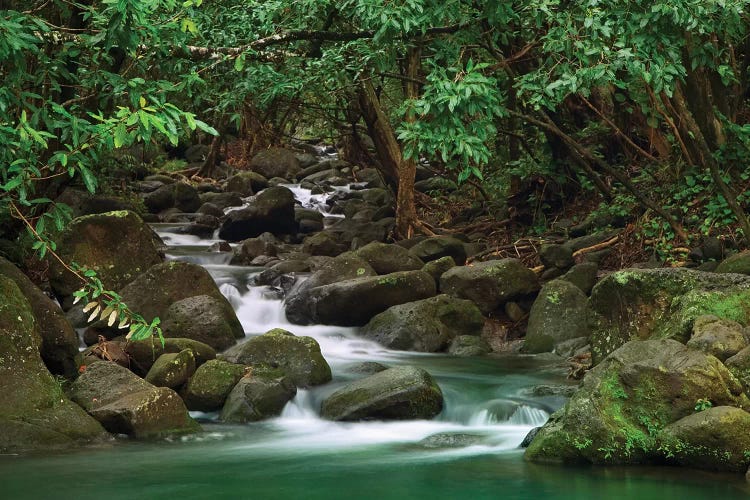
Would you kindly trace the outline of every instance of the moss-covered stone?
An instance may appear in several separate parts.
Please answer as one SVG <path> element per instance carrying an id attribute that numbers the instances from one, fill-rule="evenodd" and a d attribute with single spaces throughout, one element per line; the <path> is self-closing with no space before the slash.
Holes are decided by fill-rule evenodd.
<path id="1" fill-rule="evenodd" d="M 722 319 L 712 315 L 706 315 L 695 318 L 693 326 L 693 333 L 686 346 L 695 348 L 712 355 L 723 361 L 732 356 L 738 353 L 743 349 L 748 346 L 748 342 L 743 332 L 743 327 L 738 323 L 730 320 Z"/>
<path id="2" fill-rule="evenodd" d="M 747 325 L 750 318 L 750 277 L 734 274 L 719 274 L 683 269 L 630 269 L 613 273 L 601 280 L 593 289 L 590 301 L 593 322 L 591 340 L 593 361 L 597 363 L 620 346 L 632 339 L 671 338 L 686 342 L 690 336 L 695 318 L 702 315 L 712 315 Z"/>
<path id="3" fill-rule="evenodd" d="M 750 394 L 750 347 L 747 347 L 725 361 L 725 364 L 730 371 L 741 383 L 746 393 Z"/>
<path id="4" fill-rule="evenodd" d="M 421 270 L 431 275 L 435 281 L 439 291 L 440 277 L 447 271 L 457 265 L 451 256 L 446 256 L 435 260 L 427 262 Z"/>
<path id="5" fill-rule="evenodd" d="M 0 453 L 12 453 L 72 446 L 79 443 L 90 442 L 106 438 L 107 434 L 99 424 L 65 396 L 59 381 L 55 380 L 45 367 L 39 353 L 41 341 L 32 309 L 18 286 L 8 277 L 0 274 L 0 401 Z"/>
<path id="6" fill-rule="evenodd" d="M 715 270 L 716 273 L 734 273 L 746 275 L 750 275 L 750 251 L 745 250 L 727 258 L 719 264 Z"/>
<path id="7" fill-rule="evenodd" d="M 280 415 L 283 409 L 289 401 L 293 399 L 297 391 L 296 387 L 289 377 L 280 372 L 275 375 L 271 374 L 257 373 L 253 371 L 248 374 L 237 383 L 228 396 L 220 415 L 220 419 L 225 422 L 240 423 L 262 420 Z"/>
<path id="8" fill-rule="evenodd" d="M 268 187 L 268 179 L 259 173 L 251 171 L 244 171 L 246 172 L 241 172 L 227 179 L 226 187 L 227 191 L 239 193 L 243 196 L 250 196 Z"/>
<path id="9" fill-rule="evenodd" d="M 410 254 L 408 250 L 398 245 L 378 242 L 372 242 L 356 250 L 355 254 L 362 258 L 371 265 L 376 272 L 381 275 L 402 271 L 419 270 L 425 265 L 418 257 Z"/>
<path id="10" fill-rule="evenodd" d="M 158 339 L 152 338 L 139 341 L 131 341 L 127 343 L 125 350 L 129 356 L 131 361 L 131 370 L 140 375 L 145 376 L 158 358 L 165 353 L 178 353 L 186 349 L 192 351 L 195 362 L 196 368 L 208 361 L 216 358 L 216 353 L 215 349 L 208 345 L 192 339 L 178 338 L 164 338 L 164 346 Z"/>
<path id="11" fill-rule="evenodd" d="M 697 400 L 706 399 L 718 406 L 725 405 L 749 408 L 750 403 L 740 384 L 717 358 L 686 347 L 675 340 L 631 341 L 619 348 L 587 374 L 580 389 L 563 408 L 556 412 L 538 433 L 525 453 L 526 459 L 538 462 L 588 462 L 597 464 L 612 463 L 649 463 L 663 459 L 663 454 L 658 445 L 657 436 L 666 426 L 693 413 Z"/>
<path id="12" fill-rule="evenodd" d="M 62 233 L 56 237 L 57 251 L 63 262 L 75 262 L 95 271 L 107 289 L 118 290 L 133 280 L 152 266 L 163 261 L 155 245 L 153 232 L 135 213 L 127 211 L 118 211 L 79 217 L 73 220 Z M 50 259 L 50 284 L 57 295 L 61 298 L 64 308 L 72 303 L 72 293 L 82 287 L 80 279 L 71 273 L 56 259 Z"/>
<path id="13" fill-rule="evenodd" d="M 187 349 L 177 353 L 167 353 L 160 356 L 151 368 L 145 378 L 146 381 L 158 387 L 168 387 L 174 389 L 181 387 L 194 373 L 196 369 L 195 362 L 195 358 L 192 350 Z"/>
<path id="14" fill-rule="evenodd" d="M 443 406 L 443 396 L 441 390 L 430 375 L 423 369 L 405 366 L 388 369 L 346 385 L 324 400 L 321 409 L 321 416 L 330 420 L 351 421 L 375 419 L 383 420 L 428 419 L 439 414 Z"/>
<path id="15" fill-rule="evenodd" d="M 237 338 L 244 338 L 244 329 L 235 322 L 236 316 L 231 306 L 224 297 L 219 298 L 206 295 L 198 295 L 180 300 L 170 305 L 165 312 L 162 318 L 162 328 L 165 337 L 189 338 L 206 344 L 219 351 L 223 350 L 235 344 Z"/>
<path id="16" fill-rule="evenodd" d="M 456 264 L 462 266 L 465 264 L 467 256 L 466 249 L 462 241 L 452 237 L 438 236 L 437 237 L 427 238 L 417 243 L 409 249 L 409 253 L 414 256 L 425 262 L 436 260 L 440 258 L 448 256 L 452 257 Z"/>
<path id="17" fill-rule="evenodd" d="M 471 301 L 444 295 L 438 296 L 391 307 L 371 319 L 360 331 L 361 335 L 372 339 L 391 349 L 436 352 L 446 349 L 452 340 L 458 335 L 480 335 L 484 324 L 484 318 L 475 304 Z"/>
<path id="18" fill-rule="evenodd" d="M 460 335 L 453 339 L 448 349 L 449 354 L 460 357 L 467 357 L 480 356 L 491 352 L 491 348 L 487 342 L 480 337 L 472 335 Z"/>
<path id="19" fill-rule="evenodd" d="M 277 368 L 284 372 L 296 386 L 305 387 L 323 384 L 330 381 L 332 377 L 330 367 L 321 354 L 319 344 L 312 337 L 297 336 L 285 330 L 277 328 L 253 338 L 226 351 L 221 357 L 227 361 L 244 365 L 265 366 Z"/>
<path id="20" fill-rule="evenodd" d="M 239 380 L 248 370 L 247 366 L 216 359 L 207 362 L 199 367 L 181 391 L 181 395 L 186 405 L 190 410 L 209 411 L 220 409 L 223 405 L 229 393 Z"/>
<path id="21" fill-rule="evenodd" d="M 558 345 L 567 340 L 580 337 L 588 337 L 590 333 L 588 321 L 589 317 L 589 309 L 586 295 L 576 286 L 566 281 L 560 280 L 553 280 L 543 286 L 530 311 L 525 340 L 524 351 L 531 353 L 552 352 Z"/>

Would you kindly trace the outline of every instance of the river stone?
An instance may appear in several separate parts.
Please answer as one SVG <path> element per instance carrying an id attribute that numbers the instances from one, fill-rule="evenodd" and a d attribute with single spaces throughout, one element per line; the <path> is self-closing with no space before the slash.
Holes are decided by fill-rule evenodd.
<path id="1" fill-rule="evenodd" d="M 242 194 L 231 190 L 217 193 L 214 192 L 204 193 L 200 195 L 202 203 L 209 203 L 217 207 L 222 210 L 222 215 L 224 214 L 224 210 L 228 208 L 241 206 L 245 203 L 242 199 Z"/>
<path id="2" fill-rule="evenodd" d="M 197 369 L 180 393 L 188 409 L 200 411 L 213 411 L 221 408 L 232 389 L 248 370 L 249 368 L 245 366 L 217 359 L 207 361 Z"/>
<path id="3" fill-rule="evenodd" d="M 571 269 L 559 278 L 564 281 L 568 281 L 576 286 L 586 294 L 590 294 L 597 281 L 598 265 L 594 262 L 582 262 L 584 263 L 574 265 Z"/>
<path id="4" fill-rule="evenodd" d="M 0 393 L 2 400 L 0 407 L 0 453 L 17 453 L 55 448 L 67 448 L 74 445 L 104 439 L 108 435 L 100 425 L 64 395 L 59 381 L 55 380 L 43 364 L 39 351 L 42 342 L 32 308 L 21 290 L 10 277 L 0 274 Z"/>
<path id="5" fill-rule="evenodd" d="M 294 179 L 301 170 L 299 161 L 293 151 L 281 148 L 270 148 L 256 154 L 250 161 L 250 170 L 258 173 L 268 179 L 279 177 L 285 179 Z"/>
<path id="6" fill-rule="evenodd" d="M 400 271 L 420 270 L 425 265 L 420 259 L 410 254 L 408 250 L 400 246 L 392 244 L 387 244 L 379 242 L 372 242 L 355 251 L 355 254 L 367 261 L 377 273 L 382 275 Z"/>
<path id="7" fill-rule="evenodd" d="M 468 357 L 481 356 L 491 352 L 491 347 L 485 340 L 480 337 L 473 335 L 460 335 L 453 339 L 448 349 L 448 353 L 454 356 L 463 357 Z"/>
<path id="8" fill-rule="evenodd" d="M 558 345 L 567 340 L 580 337 L 588 337 L 590 333 L 588 322 L 589 311 L 587 297 L 578 287 L 566 281 L 560 280 L 553 280 L 543 286 L 530 311 L 524 346 L 524 351 L 530 353 L 552 352 Z"/>
<path id="9" fill-rule="evenodd" d="M 200 197 L 196 189 L 186 183 L 176 182 L 175 183 L 164 185 L 153 191 L 144 195 L 143 202 L 147 209 L 152 213 L 158 213 L 170 208 L 176 208 L 182 212 L 191 213 L 196 211 L 202 204 Z"/>
<path id="10" fill-rule="evenodd" d="M 425 239 L 410 248 L 409 253 L 425 262 L 433 261 L 442 257 L 448 256 L 452 257 L 457 265 L 462 266 L 465 264 L 467 256 L 465 247 L 463 242 L 453 237 L 438 236 Z"/>
<path id="11" fill-rule="evenodd" d="M 140 314 L 149 322 L 158 316 L 162 321 L 162 328 L 166 337 L 192 338 L 208 344 L 218 350 L 234 343 L 234 339 L 245 337 L 243 327 L 237 318 L 231 305 L 219 290 L 215 282 L 207 270 L 198 265 L 186 262 L 170 261 L 152 267 L 119 292 L 122 299 L 132 310 Z M 99 333 L 110 338 L 121 334 L 120 330 L 109 328 L 101 321 L 87 330 L 87 336 L 95 338 Z"/>
<path id="12" fill-rule="evenodd" d="M 431 276 L 421 271 L 405 271 L 386 275 L 351 279 L 313 288 L 307 292 L 310 302 L 310 317 L 305 319 L 310 323 L 346 326 L 363 326 L 376 315 L 393 306 L 431 297 L 436 294 L 435 283 Z"/>
<path id="13" fill-rule="evenodd" d="M 435 281 L 437 286 L 439 287 L 440 281 L 440 277 L 451 268 L 456 267 L 456 264 L 452 257 L 446 256 L 438 259 L 427 262 L 422 268 L 423 271 L 431 275 Z"/>
<path id="14" fill-rule="evenodd" d="M 293 399 L 297 391 L 295 384 L 281 371 L 263 373 L 259 371 L 254 370 L 239 380 L 228 396 L 220 415 L 220 420 L 229 423 L 242 423 L 262 420 L 280 415 L 287 403 Z"/>
<path id="15" fill-rule="evenodd" d="M 385 241 L 389 230 L 390 221 L 387 219 L 383 219 L 374 223 L 370 221 L 356 221 L 349 218 L 345 218 L 337 220 L 325 230 L 330 233 L 340 242 L 350 247 L 359 248 L 373 241 L 380 242 Z"/>
<path id="16" fill-rule="evenodd" d="M 320 351 L 320 347 L 316 340 L 310 337 L 296 336 L 290 332 L 278 328 L 252 338 L 226 351 L 222 356 L 226 361 L 248 365 L 258 365 L 281 369 L 297 387 L 306 387 L 328 383 L 332 377 L 330 368 Z"/>
<path id="17" fill-rule="evenodd" d="M 255 238 L 249 238 L 242 241 L 241 245 L 234 250 L 234 255 L 231 261 L 231 265 L 248 265 L 256 258 L 263 255 L 275 257 L 277 255 L 279 242 L 273 234 L 266 232 Z"/>
<path id="18" fill-rule="evenodd" d="M 97 420 L 109 431 L 116 434 L 126 434 L 140 439 L 153 438 L 196 432 L 201 428 L 190 416 L 182 400 L 173 390 L 165 387 L 156 387 L 142 379 L 125 368 L 111 362 L 99 362 L 90 365 L 70 387 L 71 399 Z"/>
<path id="19" fill-rule="evenodd" d="M 620 346 L 632 339 L 671 338 L 684 342 L 689 339 L 695 318 L 708 314 L 747 325 L 750 318 L 750 310 L 744 306 L 750 301 L 750 277 L 737 274 L 717 274 L 678 268 L 668 269 L 631 269 L 614 272 L 604 278 L 594 287 L 590 300 L 593 324 L 591 338 L 593 363 L 597 363 Z"/>
<path id="20" fill-rule="evenodd" d="M 41 340 L 40 353 L 43 361 L 51 373 L 71 379 L 76 377 L 80 361 L 78 336 L 59 306 L 43 293 L 30 279 L 8 260 L 0 257 L 0 274 L 14 281 L 21 291 L 31 307 Z"/>
<path id="21" fill-rule="evenodd" d="M 268 179 L 259 173 L 250 171 L 244 171 L 246 172 L 241 172 L 227 179 L 226 186 L 227 191 L 238 193 L 243 196 L 250 196 L 260 191 L 269 187 Z"/>
<path id="22" fill-rule="evenodd" d="M 667 462 L 695 468 L 738 472 L 747 471 L 750 461 L 750 414 L 743 409 L 727 406 L 717 406 L 689 415 L 667 426 L 659 433 L 658 440 L 661 450 L 665 453 Z"/>
<path id="23" fill-rule="evenodd" d="M 450 269 L 441 276 L 440 283 L 440 289 L 444 293 L 473 301 L 483 313 L 488 314 L 496 310 L 507 301 L 525 297 L 539 290 L 539 283 L 536 274 L 525 266 L 517 259 L 508 258 L 476 263 L 472 266 L 458 266 Z"/>
<path id="24" fill-rule="evenodd" d="M 667 426 L 686 416 L 693 414 L 696 401 L 705 398 L 718 405 L 750 407 L 750 403 L 740 384 L 717 358 L 689 348 L 673 339 L 630 341 L 616 350 L 586 374 L 581 387 L 563 408 L 553 414 L 537 435 L 525 453 L 526 459 L 537 462 L 575 462 L 635 464 L 652 462 L 663 458 L 656 439 L 657 434 Z"/>
<path id="25" fill-rule="evenodd" d="M 302 251 L 311 255 L 334 257 L 344 252 L 348 249 L 348 246 L 339 242 L 333 235 L 325 231 L 323 231 L 306 237 L 303 242 Z"/>
<path id="26" fill-rule="evenodd" d="M 186 350 L 191 350 L 196 368 L 208 361 L 216 357 L 216 353 L 215 349 L 208 345 L 192 339 L 180 338 L 165 338 L 163 347 L 160 341 L 154 338 L 150 338 L 138 341 L 129 341 L 125 347 L 125 351 L 129 355 L 131 363 L 130 369 L 139 375 L 145 376 L 159 357 L 163 354 L 168 353 L 172 353 L 176 354 Z"/>
<path id="27" fill-rule="evenodd" d="M 443 191 L 452 192 L 458 190 L 458 185 L 452 180 L 437 176 L 415 182 L 414 189 L 420 192 L 427 193 L 431 191 Z"/>
<path id="28" fill-rule="evenodd" d="M 548 244 L 542 246 L 539 252 L 539 257 L 543 265 L 548 268 L 567 269 L 574 264 L 573 251 L 570 247 L 564 245 L 554 244 Z"/>
<path id="29" fill-rule="evenodd" d="M 746 275 L 750 275 L 750 251 L 745 250 L 727 258 L 719 264 L 715 271 L 717 273 L 736 273 Z"/>
<path id="30" fill-rule="evenodd" d="M 743 332 L 742 326 L 738 323 L 730 320 L 722 319 L 712 315 L 698 316 L 694 321 L 692 336 L 686 345 L 712 355 L 723 361 L 738 353 L 743 349 L 748 347 L 748 342 Z"/>
<path id="31" fill-rule="evenodd" d="M 95 271 L 106 289 L 119 290 L 153 265 L 160 263 L 162 259 L 155 245 L 153 232 L 134 212 L 120 211 L 85 216 L 74 219 L 56 239 L 57 253 L 64 262 L 74 262 Z M 72 293 L 81 288 L 82 284 L 79 278 L 72 274 L 55 259 L 50 259 L 50 268 L 49 277 L 51 286 L 65 308 L 72 306 Z"/>
<path id="32" fill-rule="evenodd" d="M 133 202 L 118 197 L 105 195 L 97 193 L 93 194 L 81 189 L 70 188 L 66 188 L 55 201 L 55 203 L 62 203 L 70 207 L 73 217 L 117 211 L 129 210 L 135 212 L 136 208 Z"/>
<path id="33" fill-rule="evenodd" d="M 196 369 L 196 364 L 195 357 L 192 350 L 186 349 L 178 353 L 166 353 L 160 356 L 155 362 L 145 377 L 146 381 L 158 387 L 168 387 L 173 389 L 177 389 L 183 385 L 194 373 Z"/>
<path id="34" fill-rule="evenodd" d="M 295 199 L 293 194 L 288 188 L 281 186 L 267 188 L 251 199 L 248 207 L 229 212 L 219 231 L 219 238 L 227 241 L 234 242 L 258 236 L 266 231 L 275 235 L 292 234 L 297 233 L 297 223 L 294 217 L 294 211 Z"/>
<path id="35" fill-rule="evenodd" d="M 444 432 L 429 436 L 419 441 L 417 444 L 425 448 L 434 449 L 451 449 L 468 447 L 482 442 L 485 438 L 485 436 L 474 434 L 464 433 Z"/>
<path id="36" fill-rule="evenodd" d="M 484 324 L 484 319 L 480 311 L 471 301 L 460 299 L 446 295 L 440 295 L 430 298 L 394 306 L 372 318 L 360 331 L 361 335 L 376 341 L 390 349 L 435 352 L 445 350 L 455 337 L 461 335 L 480 335 Z"/>
<path id="37" fill-rule="evenodd" d="M 443 396 L 439 387 L 428 372 L 420 368 L 406 366 L 392 368 L 348 384 L 336 391 L 322 402 L 321 417 L 337 421 L 381 420 L 430 419 L 440 413 L 443 407 Z"/>
<path id="38" fill-rule="evenodd" d="M 519 448 L 525 449 L 528 448 L 537 434 L 541 427 L 535 427 L 529 431 L 519 446 Z"/>
<path id="39" fill-rule="evenodd" d="M 329 260 L 320 266 L 307 280 L 297 283 L 287 295 L 285 302 L 285 310 L 288 320 L 295 324 L 310 324 L 312 315 L 312 304 L 309 294 L 312 289 L 338 281 L 367 276 L 373 276 L 377 274 L 368 263 L 351 252 L 347 252 Z"/>

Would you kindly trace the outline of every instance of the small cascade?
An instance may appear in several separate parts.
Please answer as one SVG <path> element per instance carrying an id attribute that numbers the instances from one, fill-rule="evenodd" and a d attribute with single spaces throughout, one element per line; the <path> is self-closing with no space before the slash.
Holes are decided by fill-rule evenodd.
<path id="1" fill-rule="evenodd" d="M 283 410 L 280 418 L 285 419 L 291 419 L 298 420 L 302 419 L 315 420 L 319 419 L 314 400 L 311 391 L 303 389 L 299 389 L 294 399 L 288 403 Z"/>
<path id="2" fill-rule="evenodd" d="M 508 421 L 509 424 L 514 425 L 528 426 L 537 427 L 543 425 L 549 419 L 549 414 L 544 410 L 526 405 L 521 405 L 513 414 Z"/>

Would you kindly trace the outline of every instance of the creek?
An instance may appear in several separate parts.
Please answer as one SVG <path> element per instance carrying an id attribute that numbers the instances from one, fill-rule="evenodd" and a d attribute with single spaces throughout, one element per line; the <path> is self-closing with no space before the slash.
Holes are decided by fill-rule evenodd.
<path id="1" fill-rule="evenodd" d="M 206 252 L 213 241 L 173 233 L 177 225 L 159 224 L 154 226 L 170 248 L 168 258 L 195 262 L 207 268 L 235 309 L 248 337 L 279 327 L 315 338 L 333 371 L 334 381 L 321 387 L 300 391 L 277 419 L 243 425 L 227 425 L 216 422 L 216 414 L 191 413 L 202 422 L 204 433 L 158 443 L 119 440 L 112 444 L 53 455 L 0 458 L 0 499 L 30 498 L 231 498 L 336 499 L 525 498 L 570 499 L 590 498 L 746 498 L 750 492 L 743 478 L 675 468 L 559 467 L 525 463 L 519 444 L 532 428 L 541 425 L 566 400 L 559 396 L 539 396 L 534 386 L 568 384 L 558 357 L 510 354 L 471 358 L 393 351 L 357 336 L 357 329 L 321 325 L 299 326 L 287 323 L 279 291 L 253 285 L 252 277 L 263 269 L 228 265 L 230 254 Z M 432 421 L 337 423 L 319 419 L 318 410 L 322 399 L 346 382 L 362 376 L 358 372 L 362 363 L 375 361 L 388 366 L 412 365 L 424 368 L 436 378 L 445 396 L 445 410 Z M 322 200 L 292 185 L 297 196 L 306 206 L 323 207 Z"/>

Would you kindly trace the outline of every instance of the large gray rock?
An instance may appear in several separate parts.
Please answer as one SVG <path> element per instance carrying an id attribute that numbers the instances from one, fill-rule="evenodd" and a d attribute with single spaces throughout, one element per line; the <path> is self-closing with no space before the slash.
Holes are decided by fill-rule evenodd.
<path id="1" fill-rule="evenodd" d="M 429 419 L 439 414 L 443 406 L 443 396 L 441 390 L 430 375 L 423 369 L 405 366 L 388 369 L 346 385 L 324 400 L 321 409 L 321 416 L 327 419 L 341 421 L 376 420 Z"/>
<path id="2" fill-rule="evenodd" d="M 277 186 L 265 189 L 252 199 L 248 207 L 230 212 L 219 230 L 219 237 L 224 240 L 234 242 L 258 236 L 263 233 L 269 232 L 275 235 L 293 234 L 297 232 L 298 227 L 294 212 L 295 199 L 293 194 L 287 187 Z"/>
<path id="3" fill-rule="evenodd" d="M 196 367 L 195 357 L 192 350 L 186 349 L 178 353 L 166 353 L 160 356 L 155 362 L 145 377 L 146 381 L 158 387 L 168 387 L 176 390 L 182 386 L 194 374 Z"/>
<path id="4" fill-rule="evenodd" d="M 283 329 L 275 329 L 253 338 L 230 349 L 223 353 L 222 358 L 230 362 L 246 365 L 277 368 L 284 372 L 294 384 L 300 387 L 305 387 L 323 384 L 329 382 L 332 377 L 330 368 L 321 353 L 319 344 L 312 337 L 297 336 Z"/>
<path id="5" fill-rule="evenodd" d="M 163 354 L 168 353 L 176 354 L 188 349 L 192 352 L 196 368 L 208 361 L 216 357 L 216 350 L 210 346 L 201 342 L 192 339 L 178 338 L 164 338 L 164 345 L 157 339 L 151 338 L 138 341 L 129 341 L 125 347 L 125 351 L 128 355 L 130 359 L 130 366 L 131 370 L 140 375 L 145 376 L 159 357 Z"/>
<path id="6" fill-rule="evenodd" d="M 689 339 L 695 319 L 702 315 L 712 315 L 747 325 L 750 319 L 750 309 L 743 306 L 750 301 L 750 277 L 736 274 L 719 274 L 675 268 L 671 269 L 628 269 L 612 273 L 601 280 L 593 289 L 590 300 L 593 322 L 591 338 L 593 362 L 597 363 L 620 346 L 632 339 L 673 338 L 685 342 Z"/>
<path id="7" fill-rule="evenodd" d="M 484 324 L 484 317 L 473 302 L 445 295 L 439 295 L 435 297 L 394 306 L 375 316 L 361 329 L 360 334 L 374 340 L 391 349 L 436 352 L 445 350 L 454 338 L 461 335 L 480 335 Z"/>
<path id="8" fill-rule="evenodd" d="M 219 298 L 209 295 L 200 295 L 185 298 L 171 304 L 163 315 L 162 328 L 165 337 L 186 338 L 198 341 L 208 345 L 217 350 L 221 351 L 235 344 L 237 339 L 244 338 L 244 331 L 238 323 L 236 316 L 231 306 L 225 298 Z"/>
<path id="9" fill-rule="evenodd" d="M 307 290 L 309 316 L 301 318 L 304 323 L 328 324 L 346 326 L 363 326 L 374 316 L 393 306 L 431 297 L 436 294 L 435 283 L 431 276 L 421 271 L 406 271 L 380 276 L 357 278 L 320 286 Z"/>
<path id="10" fill-rule="evenodd" d="M 543 286 L 530 311 L 524 346 L 524 350 L 529 353 L 551 352 L 564 341 L 580 337 L 588 337 L 590 333 L 589 324 L 589 310 L 587 297 L 578 287 L 566 281 L 560 280 L 553 280 Z"/>
<path id="11" fill-rule="evenodd" d="M 14 281 L 24 295 L 32 309 L 34 317 L 41 339 L 40 353 L 43 361 L 51 373 L 71 378 L 77 377 L 77 371 L 80 364 L 79 348 L 79 339 L 74 329 L 57 304 L 47 297 L 31 280 L 9 261 L 0 256 L 0 274 Z"/>
<path id="12" fill-rule="evenodd" d="M 294 179 L 301 169 L 299 161 L 294 152 L 281 148 L 270 148 L 256 154 L 250 161 L 250 169 L 260 174 L 268 179 L 278 177 L 289 180 Z"/>
<path id="13" fill-rule="evenodd" d="M 735 355 L 748 346 L 748 342 L 743 331 L 743 327 L 738 323 L 730 320 L 722 319 L 712 315 L 698 316 L 694 321 L 693 328 L 693 333 L 686 345 L 695 348 L 712 355 L 723 361 Z"/>
<path id="14" fill-rule="evenodd" d="M 736 273 L 746 275 L 750 275 L 750 251 L 745 250 L 727 258 L 719 264 L 715 271 L 717 273 Z"/>
<path id="15" fill-rule="evenodd" d="M 144 195 L 144 204 L 151 213 L 157 213 L 173 207 L 182 212 L 186 212 L 190 213 L 194 212 L 200 207 L 202 203 L 199 195 L 195 188 L 185 183 L 179 182 L 164 185 L 153 191 Z"/>
<path id="16" fill-rule="evenodd" d="M 246 172 L 241 172 L 227 179 L 226 187 L 227 191 L 239 193 L 243 196 L 250 196 L 268 187 L 268 179 L 259 173 L 257 172 L 248 171 Z"/>
<path id="17" fill-rule="evenodd" d="M 427 262 L 448 256 L 453 258 L 457 265 L 462 266 L 465 264 L 467 256 L 464 244 L 459 240 L 452 237 L 439 236 L 425 239 L 414 246 L 408 251 L 414 256 L 425 262 Z"/>
<path id="18" fill-rule="evenodd" d="M 70 391 L 72 400 L 81 406 L 84 410 L 101 423 L 104 428 L 113 433 L 130 435 L 136 438 L 155 438 L 178 434 L 192 433 L 200 430 L 200 426 L 191 418 L 182 400 L 173 390 L 165 387 L 156 387 L 142 379 L 125 368 L 111 362 L 98 362 L 87 366 L 86 370 L 72 385 Z"/>
<path id="19" fill-rule="evenodd" d="M 404 271 L 419 270 L 423 268 L 424 264 L 419 258 L 409 253 L 407 249 L 395 244 L 387 244 L 379 242 L 372 242 L 355 251 L 355 254 L 367 261 L 378 274 L 389 274 L 395 272 Z"/>
<path id="20" fill-rule="evenodd" d="M 444 293 L 473 301 L 483 313 L 487 314 L 494 311 L 508 301 L 525 297 L 539 290 L 539 282 L 535 273 L 523 265 L 519 260 L 509 258 L 476 263 L 472 266 L 458 266 L 450 269 L 441 276 L 440 283 L 440 289 Z"/>
<path id="21" fill-rule="evenodd" d="M 580 389 L 563 408 L 554 414 L 536 436 L 526 452 L 527 460 L 542 462 L 645 463 L 664 460 L 664 450 L 659 447 L 657 436 L 665 427 L 695 412 L 696 401 L 707 399 L 717 406 L 749 407 L 750 403 L 741 385 L 718 359 L 687 347 L 671 339 L 627 342 L 587 373 Z"/>
<path id="22" fill-rule="evenodd" d="M 46 369 L 39 354 L 41 341 L 33 311 L 20 289 L 10 278 L 0 274 L 0 399 L 0 453 L 18 453 L 56 448 L 68 448 L 75 445 L 104 439 L 107 435 L 103 428 L 63 394 L 61 386 Z"/>
<path id="23" fill-rule="evenodd" d="M 221 408 L 232 389 L 243 376 L 248 373 L 249 367 L 221 360 L 215 359 L 206 362 L 198 368 L 180 393 L 188 409 L 202 411 L 213 411 Z"/>
<path id="24" fill-rule="evenodd" d="M 155 245 L 155 236 L 151 229 L 134 212 L 120 211 L 85 216 L 74 219 L 55 240 L 57 244 L 57 253 L 64 262 L 74 262 L 95 271 L 106 289 L 118 290 L 155 264 L 160 263 L 162 259 Z M 54 291 L 61 299 L 63 306 L 69 308 L 72 304 L 72 293 L 83 287 L 80 279 L 63 266 L 57 259 L 50 259 L 50 283 Z"/>
<path id="25" fill-rule="evenodd" d="M 297 391 L 295 384 L 282 372 L 254 370 L 236 384 L 228 396 L 220 415 L 220 420 L 233 423 L 242 423 L 262 420 L 280 415 L 286 404 L 293 399 Z"/>

